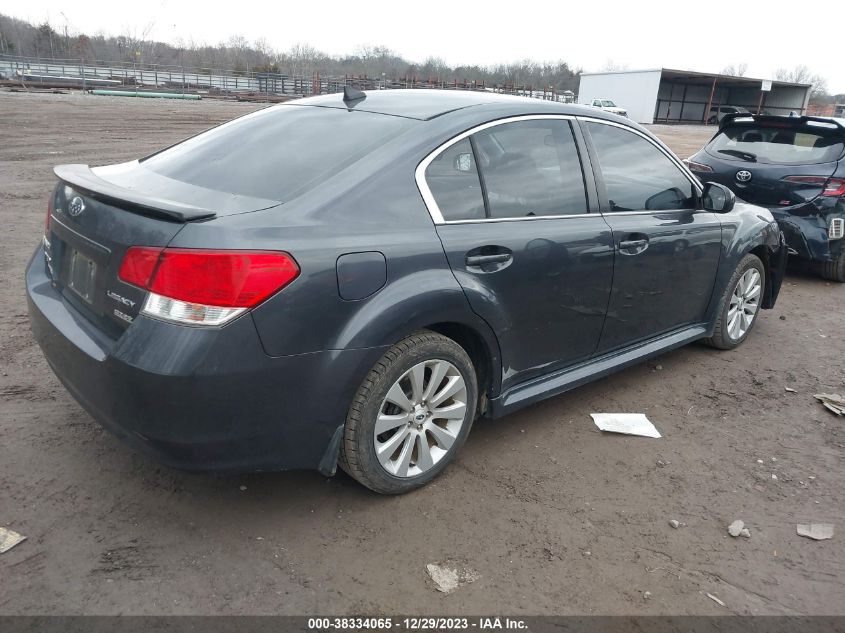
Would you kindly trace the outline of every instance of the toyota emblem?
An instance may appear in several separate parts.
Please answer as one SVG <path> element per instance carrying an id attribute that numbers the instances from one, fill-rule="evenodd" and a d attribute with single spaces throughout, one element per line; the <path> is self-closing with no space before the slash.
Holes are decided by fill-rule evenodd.
<path id="1" fill-rule="evenodd" d="M 736 173 L 735 177 L 738 182 L 744 183 L 749 182 L 752 178 L 752 173 L 747 170 L 740 170 Z"/>
<path id="2" fill-rule="evenodd" d="M 76 217 L 82 214 L 85 209 L 85 205 L 83 199 L 79 196 L 75 196 L 70 202 L 68 206 L 68 212 L 71 217 Z"/>

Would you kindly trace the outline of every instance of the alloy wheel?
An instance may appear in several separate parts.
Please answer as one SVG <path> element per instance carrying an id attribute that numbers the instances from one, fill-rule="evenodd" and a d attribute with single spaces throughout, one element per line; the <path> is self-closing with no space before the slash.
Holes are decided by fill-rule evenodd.
<path id="1" fill-rule="evenodd" d="M 439 359 L 432 359 L 418 363 L 405 372 L 391 387 L 381 405 L 374 430 L 374 440 L 377 458 L 383 468 L 393 476 L 404 478 L 414 477 L 428 471 L 446 456 L 457 439 L 467 417 L 467 388 L 465 380 L 456 367 L 447 361 Z"/>
<path id="2" fill-rule="evenodd" d="M 727 319 L 727 331 L 732 340 L 736 341 L 742 338 L 749 330 L 759 310 L 762 285 L 762 278 L 757 268 L 750 268 L 742 274 L 735 287 L 731 296 Z"/>

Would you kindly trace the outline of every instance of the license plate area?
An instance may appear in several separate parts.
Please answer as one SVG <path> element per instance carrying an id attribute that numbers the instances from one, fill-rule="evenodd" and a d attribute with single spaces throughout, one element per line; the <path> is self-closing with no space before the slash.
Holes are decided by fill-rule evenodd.
<path id="1" fill-rule="evenodd" d="M 72 249 L 70 256 L 70 262 L 68 280 L 68 287 L 76 294 L 91 305 L 93 301 L 95 280 L 97 271 L 97 266 L 95 262 L 75 249 Z"/>

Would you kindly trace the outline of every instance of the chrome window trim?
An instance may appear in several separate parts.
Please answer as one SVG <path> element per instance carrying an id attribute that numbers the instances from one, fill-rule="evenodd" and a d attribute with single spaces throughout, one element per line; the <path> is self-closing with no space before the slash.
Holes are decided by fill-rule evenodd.
<path id="1" fill-rule="evenodd" d="M 442 144 L 432 151 L 420 162 L 415 171 L 415 180 L 426 207 L 435 225 L 468 224 L 498 222 L 528 221 L 591 217 L 601 217 L 601 213 L 590 213 L 555 215 L 531 216 L 507 218 L 491 218 L 452 220 L 446 220 L 443 216 L 425 179 L 425 171 L 432 161 L 440 154 L 453 145 L 480 131 L 508 123 L 532 120 L 566 120 L 572 122 L 577 118 L 573 115 L 544 114 L 540 115 L 524 115 L 512 116 L 480 124 L 461 133 Z M 582 169 L 582 178 L 584 166 L 583 159 L 578 158 Z"/>
<path id="2" fill-rule="evenodd" d="M 488 218 L 476 219 L 454 220 L 449 221 L 445 220 L 441 222 L 434 222 L 437 224 L 461 224 L 486 223 L 525 221 L 547 220 L 591 217 L 598 218 L 602 217 L 600 213 L 584 213 L 582 214 L 552 215 L 538 216 L 511 217 L 507 218 Z"/>
<path id="3" fill-rule="evenodd" d="M 627 215 L 655 215 L 695 213 L 696 212 L 701 211 L 701 209 L 667 209 L 665 210 L 650 210 L 628 211 L 609 211 L 604 213 L 604 215 L 622 216 Z"/>
<path id="4" fill-rule="evenodd" d="M 699 196 L 703 194 L 703 183 L 673 154 L 669 152 L 647 135 L 632 127 L 624 124 L 593 117 L 570 115 L 544 114 L 542 115 L 521 115 L 508 117 L 480 124 L 461 133 L 445 142 L 433 150 L 420 162 L 415 171 L 415 180 L 426 207 L 435 225 L 454 224 L 471 224 L 497 222 L 529 221 L 592 217 L 601 217 L 602 213 L 590 213 L 502 218 L 490 218 L 455 220 L 445 220 L 425 179 L 425 171 L 432 161 L 441 153 L 453 145 L 482 130 L 513 122 L 532 120 L 559 120 L 592 122 L 620 128 L 636 134 L 651 144 L 668 158 L 694 186 Z M 611 212 L 616 215 L 654 214 L 653 210 L 640 211 Z M 678 213 L 695 211 L 695 209 L 656 211 L 660 213 Z M 580 159 L 582 170 L 584 169 L 583 159 Z"/>
<path id="5" fill-rule="evenodd" d="M 668 158 L 695 187 L 699 196 L 703 194 L 703 184 L 673 153 L 669 152 L 647 135 L 640 131 L 629 126 L 612 121 L 591 117 L 580 116 L 576 119 L 586 122 L 602 124 L 623 129 L 636 134 L 650 143 Z M 612 212 L 615 216 L 621 212 Z"/>

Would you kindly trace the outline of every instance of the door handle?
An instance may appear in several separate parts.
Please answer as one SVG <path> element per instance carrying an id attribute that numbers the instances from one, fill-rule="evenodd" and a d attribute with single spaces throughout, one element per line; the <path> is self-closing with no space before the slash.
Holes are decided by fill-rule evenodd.
<path id="1" fill-rule="evenodd" d="M 623 250 L 636 250 L 641 249 L 648 244 L 648 240 L 644 239 L 638 239 L 634 240 L 624 240 L 619 242 L 619 248 Z"/>
<path id="2" fill-rule="evenodd" d="M 504 263 L 510 261 L 513 256 L 509 253 L 497 253 L 499 254 L 481 255 L 468 255 L 465 261 L 467 266 L 473 266 L 477 267 L 487 264 Z"/>
<path id="3" fill-rule="evenodd" d="M 642 233 L 632 233 L 625 236 L 625 239 L 620 240 L 618 244 L 618 248 L 621 254 L 628 255 L 637 255 L 643 252 L 648 248 L 649 244 L 648 236 Z"/>

